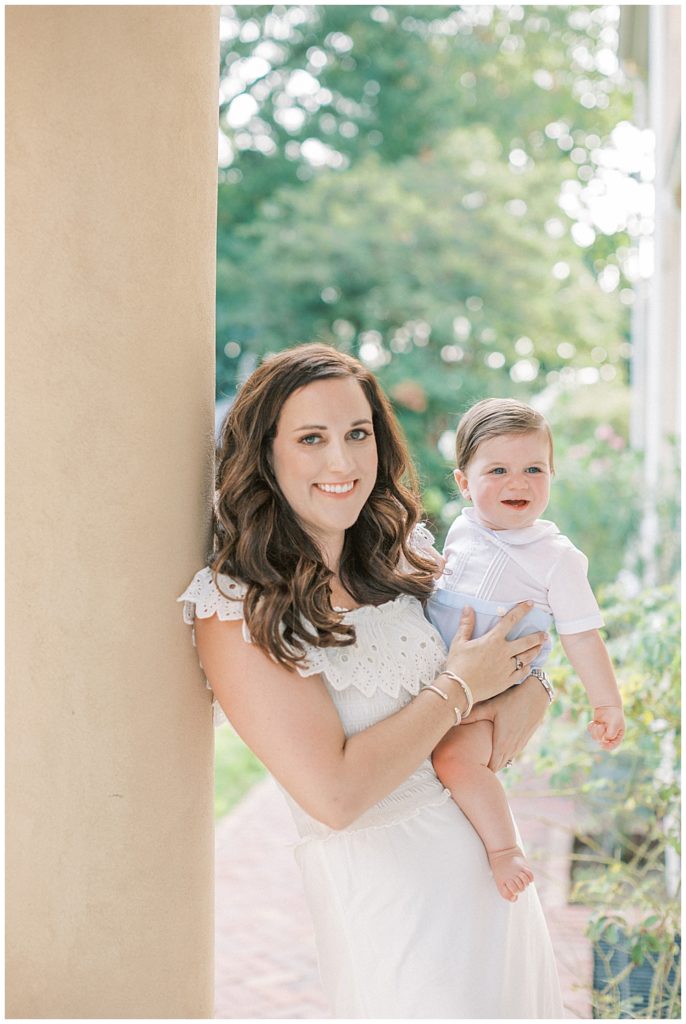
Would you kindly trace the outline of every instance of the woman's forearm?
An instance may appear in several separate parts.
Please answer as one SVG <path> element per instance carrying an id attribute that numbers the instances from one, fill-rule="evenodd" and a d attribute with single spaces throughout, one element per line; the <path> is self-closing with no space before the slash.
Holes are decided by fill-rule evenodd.
<path id="1" fill-rule="evenodd" d="M 431 754 L 436 745 L 455 723 L 454 706 L 464 707 L 464 699 L 455 694 L 455 701 L 445 701 L 433 691 L 422 691 L 401 710 L 346 740 L 341 755 L 340 772 L 334 794 L 329 794 L 327 824 L 335 828 L 344 828 L 368 809 L 403 783 Z M 446 679 L 442 676 L 437 682 L 438 686 L 447 692 Z"/>

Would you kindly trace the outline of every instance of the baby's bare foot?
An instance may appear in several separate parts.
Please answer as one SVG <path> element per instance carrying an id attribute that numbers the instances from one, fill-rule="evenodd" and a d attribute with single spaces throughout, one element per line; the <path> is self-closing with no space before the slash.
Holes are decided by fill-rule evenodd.
<path id="1" fill-rule="evenodd" d="M 511 902 L 515 902 L 519 894 L 534 880 L 534 876 L 520 848 L 516 845 L 507 849 L 495 851 L 487 851 L 488 858 L 493 872 L 497 887 L 502 897 Z"/>

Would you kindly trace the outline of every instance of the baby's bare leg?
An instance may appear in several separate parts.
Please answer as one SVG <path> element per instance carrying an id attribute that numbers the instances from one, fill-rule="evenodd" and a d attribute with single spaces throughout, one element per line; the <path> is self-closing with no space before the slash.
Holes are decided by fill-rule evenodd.
<path id="1" fill-rule="evenodd" d="M 484 843 L 500 894 L 506 899 L 515 902 L 518 896 L 533 880 L 533 874 L 516 841 L 515 831 L 505 793 L 495 773 L 487 767 L 492 751 L 492 723 L 487 720 L 471 723 L 464 723 L 448 733 L 434 751 L 433 762 L 438 776 L 473 825 Z"/>

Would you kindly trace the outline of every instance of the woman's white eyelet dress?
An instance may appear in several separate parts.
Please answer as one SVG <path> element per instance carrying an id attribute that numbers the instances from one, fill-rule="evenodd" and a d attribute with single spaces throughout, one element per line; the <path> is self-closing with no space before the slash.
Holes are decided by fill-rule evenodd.
<path id="1" fill-rule="evenodd" d="M 507 903 L 497 892 L 481 840 L 434 773 L 428 758 L 404 783 L 345 830 L 335 831 L 307 815 L 289 795 L 285 794 L 301 839 L 295 850 L 315 930 L 322 983 L 335 1018 L 554 1019 L 564 1017 L 552 946 L 535 888 L 530 885 L 514 904 Z M 345 619 L 356 627 L 357 641 L 352 647 L 308 649 L 308 663 L 300 675 L 320 674 L 349 736 L 360 731 L 402 708 L 426 684 L 431 682 L 445 661 L 445 646 L 415 598 L 405 595 L 376 607 L 362 607 L 346 613 Z M 185 622 L 215 614 L 222 620 L 240 620 L 244 585 L 220 574 L 221 595 L 207 567 L 196 574 L 183 596 Z M 224 717 L 215 702 L 216 722 Z"/>

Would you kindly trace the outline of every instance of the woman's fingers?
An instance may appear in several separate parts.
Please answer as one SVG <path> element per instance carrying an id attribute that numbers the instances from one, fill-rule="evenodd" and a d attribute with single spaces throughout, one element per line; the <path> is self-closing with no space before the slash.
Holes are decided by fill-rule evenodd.
<path id="1" fill-rule="evenodd" d="M 521 657 L 529 657 L 531 661 L 540 651 L 547 638 L 547 634 L 543 632 L 538 632 L 529 634 L 507 642 L 510 656 Z"/>
<path id="2" fill-rule="evenodd" d="M 519 658 L 527 665 L 531 663 L 540 651 L 547 638 L 547 634 L 543 632 L 535 632 L 507 642 L 507 648 L 508 656 L 514 659 Z M 507 636 L 516 625 L 533 608 L 533 602 L 529 601 L 519 603 L 503 616 L 498 624 L 493 628 L 492 633 L 503 638 Z"/>
<path id="3" fill-rule="evenodd" d="M 453 641 L 453 645 L 457 639 L 458 642 L 465 642 L 470 640 L 473 633 L 475 621 L 474 611 L 469 607 L 465 607 L 462 613 L 457 633 Z"/>
<path id="4" fill-rule="evenodd" d="M 509 659 L 510 669 L 510 673 L 514 681 L 519 681 L 522 677 L 522 670 L 531 666 L 540 653 L 544 642 L 545 636 L 541 634 L 532 634 L 531 637 L 525 637 L 519 639 L 527 642 L 527 646 L 523 647 L 521 642 L 512 641 L 507 643 L 507 655 Z M 529 641 L 537 638 L 543 636 L 541 640 L 536 642 L 532 646 L 528 646 Z"/>
<path id="5" fill-rule="evenodd" d="M 533 601 L 525 601 L 516 605 L 501 617 L 500 621 L 494 628 L 493 632 L 499 632 L 504 636 L 508 634 L 525 616 L 533 607 Z"/>
<path id="6" fill-rule="evenodd" d="M 494 747 L 488 766 L 492 771 L 497 773 L 505 766 L 507 759 L 505 752 L 501 751 L 496 751 Z"/>

